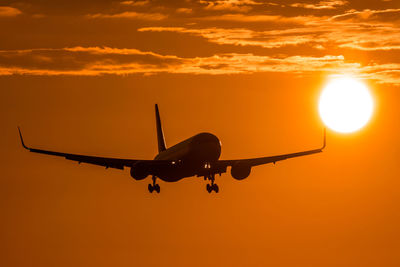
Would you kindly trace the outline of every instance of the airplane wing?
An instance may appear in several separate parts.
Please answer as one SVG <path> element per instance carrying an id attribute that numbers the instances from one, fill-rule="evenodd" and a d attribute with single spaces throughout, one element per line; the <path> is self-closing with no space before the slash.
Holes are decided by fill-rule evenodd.
<path id="1" fill-rule="evenodd" d="M 26 146 L 23 139 L 19 126 L 18 128 L 21 141 L 23 147 L 31 152 L 44 154 L 62 157 L 69 160 L 76 161 L 79 163 L 85 163 L 103 166 L 107 168 L 124 169 L 124 167 L 130 167 L 134 164 L 139 160 L 131 159 L 109 158 L 105 157 L 91 156 L 75 154 L 65 153 L 45 150 L 32 148 Z"/>
<path id="2" fill-rule="evenodd" d="M 275 164 L 278 160 L 279 161 L 291 158 L 309 155 L 313 154 L 320 153 L 322 152 L 326 145 L 326 129 L 324 129 L 324 134 L 323 145 L 321 148 L 310 150 L 293 153 L 278 155 L 265 157 L 255 158 L 246 159 L 230 160 L 220 160 L 219 159 L 218 164 L 226 167 L 228 166 L 232 166 L 238 164 L 247 166 L 251 167 L 260 165 L 264 164 L 273 163 Z"/>

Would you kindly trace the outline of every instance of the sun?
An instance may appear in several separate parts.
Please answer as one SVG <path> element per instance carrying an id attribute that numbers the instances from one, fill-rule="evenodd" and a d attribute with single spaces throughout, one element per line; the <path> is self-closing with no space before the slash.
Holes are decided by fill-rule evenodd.
<path id="1" fill-rule="evenodd" d="M 367 124 L 371 117 L 373 112 L 374 104 L 372 97 L 366 85 L 356 79 L 349 77 L 342 77 L 331 80 L 321 93 L 319 101 L 319 113 L 325 125 L 332 130 L 343 133 L 348 133 L 356 131 L 360 129 Z"/>

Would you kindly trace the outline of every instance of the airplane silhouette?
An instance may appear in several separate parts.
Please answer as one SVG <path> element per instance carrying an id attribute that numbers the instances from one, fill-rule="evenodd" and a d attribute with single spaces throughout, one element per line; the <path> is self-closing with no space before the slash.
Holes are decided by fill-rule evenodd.
<path id="1" fill-rule="evenodd" d="M 148 189 L 150 193 L 155 192 L 160 193 L 160 186 L 156 182 L 157 177 L 166 182 L 175 182 L 187 177 L 198 176 L 210 181 L 206 187 L 208 192 L 219 192 L 219 188 L 215 181 L 215 175 L 218 174 L 226 173 L 227 167 L 231 167 L 231 176 L 239 181 L 249 177 L 252 167 L 264 164 L 271 163 L 291 158 L 314 154 L 322 152 L 326 145 L 326 129 L 324 129 L 324 134 L 323 145 L 321 148 L 294 153 L 272 156 L 255 158 L 231 160 L 219 160 L 221 152 L 221 141 L 214 135 L 206 132 L 198 134 L 179 143 L 167 149 L 166 145 L 159 113 L 158 105 L 156 103 L 155 108 L 158 149 L 159 153 L 155 156 L 154 160 L 124 159 L 118 158 L 112 158 L 74 154 L 51 151 L 27 147 L 25 144 L 19 126 L 18 128 L 22 146 L 31 152 L 63 157 L 69 160 L 103 166 L 107 168 L 124 169 L 124 167 L 130 168 L 130 174 L 136 180 L 142 180 L 151 174 L 153 183 L 148 185 Z"/>

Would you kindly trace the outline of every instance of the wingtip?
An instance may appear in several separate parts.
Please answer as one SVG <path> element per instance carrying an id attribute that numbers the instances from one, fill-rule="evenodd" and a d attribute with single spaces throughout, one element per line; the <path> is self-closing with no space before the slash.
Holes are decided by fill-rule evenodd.
<path id="1" fill-rule="evenodd" d="M 28 149 L 29 149 L 25 144 L 23 139 L 21 131 L 19 126 L 17 126 L 19 133 L 21 143 L 23 147 L 23 148 Z"/>
<path id="2" fill-rule="evenodd" d="M 324 127 L 324 134 L 323 141 L 323 145 L 321 149 L 322 151 L 326 146 L 326 127 Z"/>

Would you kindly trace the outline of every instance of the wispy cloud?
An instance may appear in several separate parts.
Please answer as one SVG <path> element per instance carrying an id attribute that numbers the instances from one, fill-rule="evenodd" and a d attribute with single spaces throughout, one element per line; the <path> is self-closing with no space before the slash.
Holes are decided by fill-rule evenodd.
<path id="1" fill-rule="evenodd" d="M 325 48 L 334 49 L 346 48 L 364 51 L 383 51 L 396 50 L 400 48 L 400 24 L 392 20 L 386 21 L 387 14 L 397 14 L 400 21 L 400 10 L 396 9 L 389 9 L 385 10 L 366 10 L 360 11 L 352 10 L 340 15 L 328 16 L 309 16 L 305 17 L 299 16 L 289 17 L 285 17 L 274 15 L 255 15 L 231 14 L 200 18 L 203 20 L 229 20 L 245 22 L 260 21 L 275 23 L 279 23 L 279 29 L 275 29 L 261 31 L 252 29 L 247 25 L 240 28 L 200 28 L 197 25 L 195 28 L 187 27 L 147 27 L 139 28 L 138 31 L 163 32 L 173 32 L 200 36 L 206 39 L 210 42 L 222 45 L 253 46 L 258 46 L 264 48 L 278 48 L 292 46 L 304 45 L 321 50 Z M 373 18 L 373 20 L 366 20 L 366 18 Z"/>
<path id="2" fill-rule="evenodd" d="M 332 20 L 343 20 L 370 21 L 368 22 L 375 21 L 388 21 L 392 22 L 399 21 L 400 19 L 400 9 L 389 9 L 375 10 L 365 9 L 363 10 L 350 10 L 343 14 L 336 15 L 332 17 Z"/>
<path id="3" fill-rule="evenodd" d="M 297 16 L 289 17 L 278 15 L 260 15 L 254 14 L 250 15 L 240 14 L 223 14 L 225 15 L 215 16 L 206 16 L 198 19 L 200 20 L 215 21 L 225 21 L 250 23 L 253 22 L 263 22 L 282 23 L 280 22 L 289 23 L 303 23 L 314 17 L 312 16 Z"/>
<path id="4" fill-rule="evenodd" d="M 204 0 L 200 0 L 200 3 L 205 5 L 205 9 L 212 10 L 225 10 L 232 11 L 247 12 L 252 9 L 252 6 L 261 4 L 261 3 L 251 0 L 220 0 L 212 1 Z"/>
<path id="5" fill-rule="evenodd" d="M 144 6 L 149 4 L 151 2 L 148 0 L 140 0 L 138 1 L 124 1 L 120 2 L 121 5 L 132 6 Z"/>
<path id="6" fill-rule="evenodd" d="M 174 32 L 199 36 L 204 38 L 211 42 L 223 45 L 256 46 L 267 48 L 278 48 L 290 46 L 306 45 L 313 48 L 321 49 L 325 46 L 340 48 L 348 48 L 367 51 L 391 50 L 400 49 L 400 29 L 393 27 L 376 25 L 376 26 L 371 25 L 367 27 L 360 25 L 346 24 L 340 25 L 341 31 L 334 31 L 340 26 L 327 23 L 328 24 L 311 27 L 304 27 L 289 29 L 262 31 L 255 31 L 243 28 L 235 29 L 215 28 L 193 29 L 181 27 L 147 27 L 138 29 L 138 31 L 165 32 Z M 370 38 L 372 32 L 374 35 L 374 39 Z"/>
<path id="7" fill-rule="evenodd" d="M 211 42 L 223 45 L 258 46 L 265 48 L 277 48 L 285 46 L 304 44 L 312 41 L 317 42 L 318 40 L 315 36 L 315 31 L 308 31 L 304 29 L 300 31 L 288 30 L 255 31 L 243 28 L 234 29 L 216 28 L 192 29 L 180 27 L 144 27 L 137 30 L 141 32 L 173 32 L 196 35 L 207 39 Z"/>
<path id="8" fill-rule="evenodd" d="M 321 1 L 315 4 L 309 3 L 299 2 L 301 3 L 294 3 L 289 6 L 293 7 L 298 7 L 308 9 L 335 9 L 337 8 L 348 4 L 348 1 L 342 0 L 333 0 L 329 1 Z"/>
<path id="9" fill-rule="evenodd" d="M 162 20 L 167 18 L 167 16 L 163 14 L 159 13 L 143 13 L 131 11 L 126 11 L 126 12 L 111 14 L 95 13 L 97 14 L 88 14 L 87 17 L 90 18 L 94 19 L 98 18 L 105 19 L 116 19 L 120 18 L 131 19 L 145 20 L 154 21 Z"/>
<path id="10" fill-rule="evenodd" d="M 11 17 L 16 16 L 23 13 L 18 9 L 13 7 L 7 6 L 0 6 L 0 17 Z"/>
<path id="11" fill-rule="evenodd" d="M 189 8 L 180 8 L 176 9 L 177 14 L 178 13 L 182 13 L 189 14 L 193 12 L 193 9 Z"/>

